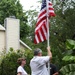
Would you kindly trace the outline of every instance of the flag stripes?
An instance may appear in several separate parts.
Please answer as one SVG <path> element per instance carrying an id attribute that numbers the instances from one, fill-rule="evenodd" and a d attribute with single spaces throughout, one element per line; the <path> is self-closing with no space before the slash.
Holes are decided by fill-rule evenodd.
<path id="1" fill-rule="evenodd" d="M 47 13 L 46 0 L 42 0 L 42 5 L 40 13 L 39 13 L 37 21 L 35 30 L 35 34 L 34 43 L 36 44 L 44 41 L 47 40 L 47 24 L 46 26 L 47 22 L 46 24 L 47 20 Z M 49 9 L 48 13 L 49 17 L 54 16 L 55 16 L 54 9 L 51 2 L 49 1 L 51 0 L 48 0 L 48 11 Z"/>

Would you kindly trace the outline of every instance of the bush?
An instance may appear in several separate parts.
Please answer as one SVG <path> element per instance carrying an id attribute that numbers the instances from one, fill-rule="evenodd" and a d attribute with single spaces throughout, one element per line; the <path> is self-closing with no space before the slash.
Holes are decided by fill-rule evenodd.
<path id="1" fill-rule="evenodd" d="M 29 66 L 30 60 L 33 56 L 32 51 L 28 50 L 25 51 L 21 50 L 17 50 L 17 52 L 15 52 L 11 49 L 10 53 L 9 51 L 8 54 L 4 55 L 3 59 L 2 60 L 0 66 L 0 75 L 16 75 L 17 73 L 17 68 L 19 65 L 17 63 L 17 59 L 21 57 L 26 57 L 27 59 L 27 63 L 25 67 L 25 69 L 29 75 L 30 71 L 30 67 Z"/>
<path id="2" fill-rule="evenodd" d="M 60 75 L 75 75 L 75 64 L 69 64 L 65 66 L 63 66 L 60 70 Z"/>

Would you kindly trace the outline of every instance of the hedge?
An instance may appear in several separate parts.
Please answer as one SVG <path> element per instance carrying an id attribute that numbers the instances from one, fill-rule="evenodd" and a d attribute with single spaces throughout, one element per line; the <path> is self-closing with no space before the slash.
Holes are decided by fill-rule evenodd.
<path id="1" fill-rule="evenodd" d="M 6 54 L 3 55 L 2 57 L 3 57 L 0 64 L 0 75 L 17 75 L 17 68 L 19 65 L 17 63 L 17 59 L 21 57 L 23 57 L 27 58 L 27 63 L 25 67 L 25 69 L 29 75 L 31 72 L 29 64 L 31 59 L 33 56 L 33 55 L 32 51 L 28 50 L 17 50 L 16 53 L 13 49 L 9 49 L 11 50 Z"/>

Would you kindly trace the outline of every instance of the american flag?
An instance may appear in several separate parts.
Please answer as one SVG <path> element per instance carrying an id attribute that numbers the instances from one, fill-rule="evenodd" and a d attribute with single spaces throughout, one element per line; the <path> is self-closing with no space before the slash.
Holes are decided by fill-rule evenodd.
<path id="1" fill-rule="evenodd" d="M 46 26 L 47 18 L 47 13 L 49 17 L 54 16 L 55 16 L 54 9 L 51 2 L 49 1 L 51 0 L 48 0 L 48 14 L 47 11 L 47 5 L 46 0 L 42 0 L 42 4 L 40 13 L 39 13 L 37 21 L 35 30 L 35 34 L 34 43 L 37 44 L 46 40 L 47 40 L 47 24 Z"/>

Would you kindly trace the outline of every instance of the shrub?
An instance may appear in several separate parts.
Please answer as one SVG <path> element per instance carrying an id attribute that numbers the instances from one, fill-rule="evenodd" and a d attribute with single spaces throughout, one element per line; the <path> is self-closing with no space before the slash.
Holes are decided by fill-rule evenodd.
<path id="1" fill-rule="evenodd" d="M 0 67 L 0 75 L 16 75 L 17 73 L 17 68 L 19 65 L 17 63 L 17 59 L 21 57 L 26 57 L 27 59 L 27 63 L 25 67 L 25 69 L 29 74 L 30 72 L 30 67 L 29 66 L 30 60 L 32 57 L 33 56 L 32 51 L 28 50 L 24 51 L 25 50 L 18 50 L 15 52 L 12 50 L 11 50 L 5 55 L 4 56 L 1 62 Z"/>
<path id="2" fill-rule="evenodd" d="M 65 66 L 63 66 L 60 70 L 60 75 L 75 75 L 75 64 L 69 64 Z"/>

